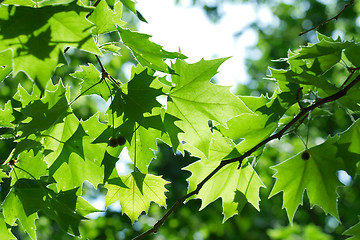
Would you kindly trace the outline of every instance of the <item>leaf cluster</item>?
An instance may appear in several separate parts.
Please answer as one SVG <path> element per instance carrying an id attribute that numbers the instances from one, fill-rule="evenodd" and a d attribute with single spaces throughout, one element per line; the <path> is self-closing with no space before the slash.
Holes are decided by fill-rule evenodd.
<path id="1" fill-rule="evenodd" d="M 164 143 L 171 147 L 174 154 L 187 152 L 198 159 L 182 169 L 190 172 L 187 194 L 181 197 L 153 227 L 138 238 L 157 231 L 173 211 L 185 201 L 196 198 L 201 200 L 200 210 L 216 200 L 221 199 L 224 221 L 241 212 L 248 202 L 259 211 L 259 191 L 265 185 L 256 170 L 266 144 L 287 134 L 295 133 L 313 118 L 330 116 L 327 106 L 336 101 L 354 122 L 344 132 L 329 137 L 322 143 L 310 147 L 305 143 L 302 151 L 274 166 L 276 182 L 271 191 L 270 196 L 283 192 L 283 204 L 291 224 L 306 189 L 311 207 L 317 205 L 340 221 L 337 205 L 339 181 L 337 173 L 342 170 L 354 177 L 358 174 L 360 127 L 357 117 L 359 112 L 360 48 L 357 42 L 331 38 L 318 33 L 318 41 L 290 52 L 283 60 L 286 69 L 270 69 L 269 81 L 275 82 L 276 89 L 271 96 L 236 96 L 229 91 L 229 87 L 214 84 L 210 81 L 226 58 L 199 61 L 191 64 L 185 61 L 186 56 L 180 52 L 169 52 L 150 40 L 151 36 L 127 29 L 122 17 L 124 6 L 142 21 L 146 21 L 131 0 L 109 1 L 100 0 L 93 4 L 71 1 L 33 1 L 4 0 L 0 6 L 0 62 L 2 66 L 0 80 L 11 79 L 22 71 L 33 84 L 27 91 L 20 83 L 14 96 L 6 102 L 0 112 L 0 139 L 14 144 L 3 166 L 0 177 L 10 183 L 10 188 L 1 188 L 4 199 L 1 206 L 0 221 L 0 234 L 13 239 L 11 229 L 20 224 L 32 240 L 37 238 L 35 222 L 42 214 L 57 222 L 62 230 L 72 235 L 80 236 L 79 226 L 88 214 L 100 211 L 83 198 L 84 182 L 89 182 L 93 187 L 106 189 L 105 201 L 108 206 L 120 200 L 121 210 L 134 223 L 143 212 L 147 214 L 151 201 L 166 208 L 167 180 L 150 172 L 149 167 L 156 158 L 157 144 Z M 70 85 L 65 85 L 61 79 L 56 83 L 51 78 L 58 67 L 66 65 L 66 54 L 74 48 L 94 56 L 97 62 L 83 64 L 69 76 L 80 81 L 80 95 L 73 96 Z M 130 78 L 123 82 L 108 72 L 103 63 L 110 52 L 115 60 L 122 48 L 129 48 L 139 65 L 132 67 Z M 96 95 L 108 104 L 103 119 L 98 112 L 85 120 L 77 118 L 72 105 L 86 95 Z M 129 174 L 119 174 L 116 166 L 125 147 L 132 162 Z M 339 79 L 328 78 L 327 72 L 343 67 L 348 72 Z M 344 233 L 359 237 L 357 224 Z M 115 34 L 118 41 L 106 41 L 108 34 Z"/>

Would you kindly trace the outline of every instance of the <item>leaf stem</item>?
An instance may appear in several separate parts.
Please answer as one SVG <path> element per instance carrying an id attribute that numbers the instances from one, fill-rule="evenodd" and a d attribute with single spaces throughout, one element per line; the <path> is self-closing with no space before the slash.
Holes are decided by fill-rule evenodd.
<path id="1" fill-rule="evenodd" d="M 329 96 L 325 98 L 319 99 L 314 103 L 306 108 L 302 108 L 298 114 L 287 124 L 278 132 L 265 139 L 239 157 L 231 159 L 226 160 L 222 160 L 216 168 L 209 174 L 197 185 L 196 189 L 189 193 L 179 198 L 173 205 L 157 223 L 150 229 L 134 238 L 133 240 L 143 239 L 142 238 L 152 233 L 156 233 L 166 220 L 176 208 L 188 198 L 194 195 L 199 193 L 204 184 L 208 181 L 220 170 L 225 166 L 231 163 L 235 162 L 239 162 L 239 167 L 240 167 L 244 159 L 248 157 L 258 149 L 274 139 L 278 139 L 280 140 L 287 130 L 291 128 L 296 122 L 300 120 L 310 112 L 316 108 L 326 103 L 332 102 L 345 96 L 350 89 L 357 83 L 360 81 L 360 73 L 356 78 L 345 87 L 334 94 Z"/>
<path id="2" fill-rule="evenodd" d="M 81 93 L 68 104 L 68 106 L 70 106 L 79 98 L 92 88 L 96 86 L 97 85 L 102 82 L 103 79 L 102 79 L 96 83 L 95 84 L 91 86 L 83 92 Z"/>

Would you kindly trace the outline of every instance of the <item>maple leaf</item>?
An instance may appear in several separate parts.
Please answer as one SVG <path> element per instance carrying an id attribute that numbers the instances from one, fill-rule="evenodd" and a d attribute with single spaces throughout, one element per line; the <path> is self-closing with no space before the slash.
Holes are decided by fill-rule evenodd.
<path id="1" fill-rule="evenodd" d="M 113 31 L 117 31 L 116 26 L 122 26 L 126 23 L 122 21 L 121 20 L 122 10 L 122 6 L 121 2 L 119 2 L 115 3 L 114 7 L 114 11 L 111 10 L 106 2 L 107 1 L 101 1 L 96 7 L 88 19 L 95 24 L 96 27 L 92 30 L 93 35 L 94 34 L 102 34 Z"/>
<path id="2" fill-rule="evenodd" d="M 248 107 L 254 112 L 241 114 L 231 119 L 227 123 L 227 127 L 221 126 L 216 126 L 216 128 L 220 130 L 223 135 L 228 137 L 232 139 L 236 142 L 241 141 L 235 148 L 242 154 L 249 150 L 255 146 L 263 140 L 271 135 L 278 126 L 277 122 L 268 123 L 269 119 L 272 115 L 263 114 L 260 112 L 256 112 L 256 111 L 260 106 L 264 106 L 269 100 L 265 97 L 247 97 L 245 98 L 241 98 Z"/>
<path id="3" fill-rule="evenodd" d="M 28 150 L 30 151 L 25 151 L 19 154 L 16 164 L 17 168 L 13 168 L 11 173 L 10 176 L 12 177 L 11 182 L 12 180 L 11 184 L 13 184 L 19 179 L 38 179 L 42 176 L 48 175 L 47 166 L 43 158 L 43 151 L 39 151 L 36 155 L 33 150 Z"/>
<path id="4" fill-rule="evenodd" d="M 172 79 L 175 86 L 171 90 L 169 94 L 167 106 L 167 113 L 181 120 L 174 123 L 184 132 L 178 134 L 180 140 L 183 140 L 199 149 L 207 156 L 212 136 L 208 124 L 208 120 L 214 120 L 219 123 L 226 126 L 226 122 L 230 119 L 238 115 L 251 112 L 240 99 L 229 92 L 230 87 L 221 86 L 210 83 L 210 79 L 216 74 L 217 69 L 227 58 L 207 61 L 203 60 L 194 64 L 188 64 L 181 60 L 177 60 L 173 67 L 179 76 L 173 75 Z"/>
<path id="5" fill-rule="evenodd" d="M 118 91 L 114 98 L 112 103 L 110 106 L 111 114 L 115 114 L 119 117 L 124 113 L 123 122 L 129 119 L 138 123 L 146 128 L 150 127 L 155 127 L 161 124 L 161 116 L 154 117 L 158 119 L 153 119 L 150 122 L 149 119 L 145 119 L 145 117 L 151 117 L 151 115 L 158 115 L 161 113 L 156 113 L 152 114 L 155 109 L 159 109 L 162 105 L 156 100 L 157 97 L 163 94 L 161 90 L 156 88 L 152 87 L 153 83 L 156 82 L 155 78 L 147 74 L 147 70 L 145 70 L 140 73 L 135 73 L 131 81 L 130 80 L 127 84 L 123 84 L 122 87 L 123 91 Z"/>
<path id="6" fill-rule="evenodd" d="M 249 163 L 245 161 L 240 169 L 238 169 L 239 162 L 232 163 L 225 166 L 210 179 L 206 182 L 197 195 L 193 197 L 203 200 L 200 209 L 201 210 L 218 198 L 222 198 L 223 207 L 224 221 L 236 214 L 240 213 L 242 209 L 247 202 L 251 203 L 259 211 L 259 188 L 264 186 L 259 177 Z M 230 141 L 223 137 L 219 132 L 214 132 L 215 137 L 212 142 L 210 148 L 209 159 L 202 152 L 195 148 L 186 144 L 185 149 L 190 151 L 194 155 L 203 159 L 183 168 L 192 173 L 191 177 L 186 180 L 189 182 L 188 193 L 196 189 L 197 185 L 217 167 L 219 166 L 221 160 L 228 156 L 233 151 L 235 147 Z"/>
<path id="7" fill-rule="evenodd" d="M 11 190 L 5 199 L 1 206 L 3 210 L 3 214 L 5 218 L 5 222 L 11 226 L 15 226 L 15 223 L 17 219 L 18 219 L 20 223 L 25 230 L 27 232 L 31 239 L 37 239 L 35 231 L 36 230 L 35 221 L 38 217 L 37 213 L 35 212 L 30 213 L 25 210 L 19 197 L 16 193 L 15 188 L 12 188 Z"/>
<path id="8" fill-rule="evenodd" d="M 147 173 L 148 166 L 153 158 L 155 158 L 155 154 L 154 152 L 157 148 L 156 139 L 161 139 L 161 133 L 159 130 L 152 128 L 147 129 L 141 126 L 140 125 L 134 133 L 132 140 L 128 147 L 130 157 L 134 163 L 135 166 L 143 173 Z"/>
<path id="9" fill-rule="evenodd" d="M 251 203 L 259 211 L 259 188 L 264 186 L 259 177 L 251 166 L 251 165 L 247 163 L 243 164 L 239 171 L 238 167 L 238 163 L 235 162 L 224 167 L 209 180 L 204 185 L 195 197 L 202 200 L 200 210 L 204 209 L 209 204 L 218 198 L 222 199 L 223 207 L 224 221 L 236 214 L 240 213 L 242 209 L 247 202 Z M 195 190 L 197 185 L 212 171 L 219 165 L 219 162 L 210 162 L 203 159 L 188 166 L 184 169 L 192 172 L 192 176 L 188 179 L 189 185 L 188 192 Z"/>
<path id="10" fill-rule="evenodd" d="M 115 129 L 111 132 L 110 128 L 106 130 L 108 135 L 107 140 L 111 135 L 109 134 L 120 134 L 126 138 L 129 144 L 125 145 L 128 147 L 130 157 L 136 166 L 141 172 L 146 173 L 150 161 L 155 157 L 154 152 L 156 149 L 156 139 L 161 137 L 161 133 L 165 130 L 160 113 L 161 104 L 156 99 L 158 96 L 163 94 L 161 90 L 157 88 L 153 88 L 152 84 L 157 81 L 154 77 L 147 74 L 147 69 L 138 73 L 134 73 L 132 80 L 123 86 L 124 93 L 120 91 L 116 94 L 112 103 L 109 109 L 109 114 L 114 116 L 115 123 L 113 123 Z M 106 136 L 105 131 L 103 136 Z"/>
<path id="11" fill-rule="evenodd" d="M 3 181 L 2 178 L 7 178 L 10 176 L 6 175 L 8 174 L 2 171 L 0 171 L 0 183 L 4 182 Z"/>
<path id="12" fill-rule="evenodd" d="M 28 225 L 30 230 L 26 229 L 32 238 L 36 240 L 35 231 L 35 225 L 34 221 L 38 211 L 41 211 L 50 218 L 55 220 L 63 230 L 77 236 L 80 236 L 79 225 L 81 220 L 86 218 L 77 211 L 78 206 L 81 212 L 86 213 L 97 211 L 97 209 L 89 207 L 89 204 L 86 204 L 84 199 L 82 199 L 76 195 L 77 189 L 56 193 L 52 190 L 43 186 L 40 181 L 29 179 L 19 179 L 14 186 L 8 196 L 10 200 L 6 200 L 3 205 L 5 218 L 10 220 L 9 224 L 12 225 L 15 219 L 19 219 L 22 225 L 27 227 Z M 81 199 L 79 204 L 77 204 L 79 198 Z M 10 209 L 12 208 L 16 208 L 16 210 Z"/>
<path id="13" fill-rule="evenodd" d="M 339 62 L 341 58 L 341 54 L 344 49 L 355 44 L 351 42 L 342 42 L 340 38 L 334 40 L 319 33 L 317 33 L 319 42 L 315 44 L 310 44 L 307 46 L 302 47 L 297 51 L 296 51 L 294 55 L 289 57 L 289 61 L 293 60 L 302 59 L 306 59 L 308 62 L 317 60 L 319 65 L 319 69 L 322 71 L 326 71 L 332 67 L 335 64 Z"/>
<path id="14" fill-rule="evenodd" d="M 93 144 L 92 142 L 106 129 L 106 125 L 99 122 L 98 119 L 98 115 L 95 115 L 84 122 L 79 123 L 78 119 L 74 115 L 70 115 L 65 119 L 64 124 L 60 124 L 55 128 L 51 134 L 52 138 L 47 138 L 46 147 L 53 152 L 45 156 L 45 160 L 49 166 L 49 172 L 57 182 L 57 186 L 63 190 L 71 189 L 82 186 L 83 181 L 87 180 L 95 186 L 103 182 L 104 173 L 104 169 L 101 165 L 106 149 L 107 145 L 103 143 Z M 57 141 L 53 141 L 53 138 L 60 140 L 61 142 Z"/>
<path id="15" fill-rule="evenodd" d="M 164 50 L 161 46 L 150 41 L 149 38 L 152 36 L 145 34 L 138 33 L 130 30 L 118 27 L 119 32 L 123 43 L 131 49 L 139 63 L 152 69 L 160 71 L 167 73 L 176 73 L 164 62 L 164 59 L 173 59 L 177 58 L 182 59 L 188 58 L 181 53 L 173 52 L 169 52 Z"/>
<path id="16" fill-rule="evenodd" d="M 68 102 L 66 97 L 67 89 L 63 85 L 61 81 L 59 84 L 55 86 L 48 83 L 45 93 L 44 97 L 40 99 L 40 95 L 37 94 L 29 95 L 19 89 L 19 94 L 23 102 L 23 104 L 28 103 L 20 111 L 23 116 L 27 118 L 19 126 L 19 130 L 23 131 L 22 137 L 28 136 L 34 133 L 39 135 L 53 126 L 57 124 L 62 122 L 65 117 L 69 114 L 68 109 Z M 27 119 L 31 119 L 30 121 Z"/>
<path id="17" fill-rule="evenodd" d="M 360 65 L 360 59 L 357 53 L 358 53 L 360 49 L 360 45 L 358 44 L 354 44 L 354 45 L 345 49 L 344 53 L 346 56 L 351 62 L 355 67 L 359 67 Z"/>
<path id="18" fill-rule="evenodd" d="M 36 85 L 33 85 L 33 88 L 31 94 L 26 90 L 23 88 L 21 84 L 19 84 L 18 87 L 17 91 L 13 98 L 14 99 L 20 101 L 22 106 L 24 107 L 31 103 L 32 102 L 40 99 L 42 93 L 39 88 L 36 87 Z M 66 90 L 63 85 L 61 81 L 60 80 L 61 84 L 58 85 L 58 92 L 62 92 L 57 96 L 64 95 Z M 45 91 L 49 90 L 47 88 L 50 88 L 51 85 L 49 81 L 46 89 Z"/>
<path id="19" fill-rule="evenodd" d="M 152 87 L 152 83 L 156 80 L 153 76 L 148 75 L 146 69 L 139 74 L 135 74 L 131 81 L 127 85 L 127 94 L 123 94 L 123 99 L 125 118 L 131 118 L 140 124 L 143 123 L 144 114 L 147 113 L 152 113 L 153 108 L 160 108 L 161 104 L 156 100 L 157 97 L 163 94 L 161 90 Z M 147 121 L 146 120 L 144 123 L 145 125 Z"/>
<path id="20" fill-rule="evenodd" d="M 351 227 L 344 232 L 343 235 L 348 235 L 352 237 L 348 238 L 346 239 L 348 240 L 359 240 L 360 238 L 360 223 L 357 223 L 357 224 Z"/>
<path id="21" fill-rule="evenodd" d="M 60 154 L 51 165 L 49 169 L 50 174 L 53 175 L 58 168 L 64 163 L 66 163 L 71 159 L 71 155 L 75 154 L 79 156 L 80 158 L 84 159 L 83 140 L 81 139 L 87 135 L 83 128 L 81 124 L 79 124 L 76 131 L 71 135 L 71 137 L 64 142 L 63 143 L 62 149 Z"/>
<path id="22" fill-rule="evenodd" d="M 360 153 L 358 148 L 351 144 L 351 136 L 359 136 L 360 119 L 350 127 L 350 128 L 340 135 L 332 138 L 328 138 L 324 143 L 306 150 L 310 155 L 305 159 L 301 153 L 273 167 L 276 171 L 274 175 L 276 182 L 270 194 L 271 197 L 282 191 L 284 192 L 283 208 L 286 208 L 289 220 L 292 223 L 294 215 L 299 204 L 302 204 L 302 199 L 305 188 L 312 206 L 317 205 L 321 207 L 326 213 L 329 213 L 339 220 L 337 208 L 337 195 L 336 190 L 341 184 L 336 175 L 338 170 L 344 170 L 353 175 L 358 161 L 360 161 Z M 345 146 L 349 149 L 347 151 L 343 149 Z M 350 149 L 355 150 L 353 153 L 349 152 Z"/>
<path id="23" fill-rule="evenodd" d="M 8 76 L 9 76 L 13 69 L 12 68 L 12 51 L 10 50 L 5 50 L 7 51 L 0 52 L 0 66 L 2 66 L 0 69 L 0 83 Z"/>
<path id="24" fill-rule="evenodd" d="M 96 68 L 93 64 L 89 63 L 89 65 L 87 66 L 80 66 L 81 70 L 71 74 L 69 75 L 82 80 L 81 87 L 82 91 L 82 95 L 87 95 L 96 94 L 102 97 L 107 101 L 111 93 L 109 91 L 106 86 L 104 82 L 100 82 L 101 78 L 101 74 Z"/>
<path id="25" fill-rule="evenodd" d="M 160 206 L 166 207 L 166 197 L 164 193 L 168 190 L 163 186 L 170 183 L 166 181 L 159 176 L 155 176 L 150 174 L 144 174 L 138 171 L 134 171 L 133 173 L 123 176 L 116 178 L 109 179 L 108 183 L 104 187 L 108 189 L 106 197 L 106 207 L 120 199 L 120 203 L 123 214 L 124 213 L 134 222 L 143 211 L 147 212 L 150 204 L 152 201 L 156 203 Z"/>
<path id="26" fill-rule="evenodd" d="M 85 19 L 85 15 L 88 13 L 88 9 L 79 6 L 74 2 L 67 5 L 49 6 L 38 8 L 34 8 L 18 6 L 19 7 L 1 5 L 1 10 L 3 17 L 0 23 L 0 51 L 10 48 L 13 50 L 14 75 L 21 71 L 26 72 L 30 78 L 35 80 L 43 89 L 50 78 L 55 68 L 61 63 L 65 64 L 66 60 L 62 54 L 63 49 L 68 46 L 74 47 L 100 55 L 102 54 L 96 46 L 89 30 L 93 25 Z"/>
<path id="27" fill-rule="evenodd" d="M 5 127 L 11 127 L 9 128 L 15 127 L 15 124 L 11 123 L 15 120 L 15 117 L 13 115 L 13 108 L 11 102 L 12 101 L 8 101 L 5 105 L 3 109 L 0 109 L 0 126 Z"/>
<path id="28" fill-rule="evenodd" d="M 104 166 L 104 183 L 108 181 L 109 178 L 114 170 L 116 166 L 116 162 L 120 159 L 117 157 L 115 157 L 111 155 L 107 152 L 105 152 L 105 154 L 101 164 L 102 165 Z"/>
<path id="29" fill-rule="evenodd" d="M 19 128 L 23 133 L 22 136 L 26 136 L 30 135 L 34 133 L 41 134 L 39 133 L 48 129 L 55 124 L 62 122 L 64 117 L 70 112 L 67 112 L 68 104 L 65 97 L 59 101 L 55 106 L 49 107 L 49 103 L 44 103 L 40 100 L 36 101 L 22 109 L 21 111 L 26 117 L 30 117 L 32 121 L 22 123 Z"/>
<path id="30" fill-rule="evenodd" d="M 16 239 L 15 237 L 8 228 L 5 221 L 3 214 L 1 212 L 0 217 L 0 236 L 2 236 L 2 238 L 7 239 Z"/>
<path id="31" fill-rule="evenodd" d="M 128 9 L 134 13 L 136 13 L 135 4 L 135 2 L 131 0 L 120 0 Z"/>

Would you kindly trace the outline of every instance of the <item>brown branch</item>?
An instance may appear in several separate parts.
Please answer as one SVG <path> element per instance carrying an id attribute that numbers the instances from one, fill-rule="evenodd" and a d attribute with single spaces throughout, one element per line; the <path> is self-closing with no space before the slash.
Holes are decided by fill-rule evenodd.
<path id="1" fill-rule="evenodd" d="M 337 20 L 343 13 L 348 7 L 354 3 L 354 0 L 350 0 L 350 2 L 344 6 L 344 8 L 335 16 L 331 18 L 324 21 L 308 30 L 304 31 L 299 34 L 299 36 L 301 36 L 319 27 L 324 25 L 333 20 Z"/>
<path id="2" fill-rule="evenodd" d="M 221 161 L 217 168 L 216 168 L 199 183 L 194 191 L 191 192 L 178 199 L 173 205 L 159 221 L 150 229 L 134 238 L 132 240 L 138 240 L 152 233 L 156 233 L 166 220 L 176 208 L 188 198 L 194 195 L 199 193 L 204 184 L 208 181 L 221 169 L 225 166 L 231 163 L 235 162 L 239 162 L 239 167 L 240 167 L 244 159 L 248 157 L 258 149 L 274 139 L 281 139 L 285 132 L 293 126 L 296 122 L 300 120 L 310 112 L 316 108 L 326 103 L 334 101 L 346 95 L 349 90 L 357 83 L 360 81 L 360 73 L 355 79 L 344 88 L 336 93 L 325 98 L 319 99 L 313 104 L 306 108 L 302 108 L 298 114 L 278 132 L 265 139 L 239 157 L 231 159 Z"/>

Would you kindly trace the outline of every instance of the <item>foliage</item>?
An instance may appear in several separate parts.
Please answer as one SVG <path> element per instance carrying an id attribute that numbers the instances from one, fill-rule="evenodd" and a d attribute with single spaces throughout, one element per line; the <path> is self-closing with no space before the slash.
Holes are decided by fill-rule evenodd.
<path id="1" fill-rule="evenodd" d="M 276 139 L 282 140 L 291 134 L 296 134 L 309 127 L 310 121 L 331 117 L 334 102 L 341 107 L 340 112 L 350 120 L 341 133 L 328 130 L 326 140 L 311 147 L 304 141 L 298 153 L 274 166 L 276 182 L 271 191 L 270 196 L 283 192 L 283 204 L 291 224 L 306 190 L 310 207 L 316 205 L 340 221 L 342 217 L 338 210 L 339 188 L 342 184 L 337 175 L 341 170 L 355 179 L 358 172 L 360 131 L 357 115 L 359 111 L 360 50 L 357 42 L 332 38 L 318 33 L 318 41 L 288 52 L 287 58 L 279 59 L 287 69 L 270 69 L 269 80 L 277 84 L 272 96 L 236 96 L 225 87 L 210 82 L 225 59 L 203 60 L 192 64 L 185 62 L 186 56 L 179 52 L 169 52 L 150 40 L 150 36 L 128 29 L 121 16 L 126 10 L 133 13 L 142 21 L 146 21 L 131 0 L 86 2 L 64 1 L 36 1 L 4 0 L 0 6 L 0 60 L 2 67 L 0 75 L 2 84 L 20 79 L 14 96 L 6 100 L 0 114 L 0 140 L 8 145 L 0 176 L 2 180 L 1 193 L 2 199 L 0 225 L 1 237 L 12 239 L 18 226 L 32 239 L 39 239 L 36 222 L 46 217 L 55 221 L 61 229 L 71 235 L 81 236 L 80 226 L 88 214 L 100 211 L 85 200 L 86 182 L 105 193 L 106 207 L 120 200 L 121 210 L 136 224 L 142 212 L 148 213 L 151 201 L 166 208 L 166 191 L 177 183 L 169 182 L 165 176 L 155 175 L 150 170 L 161 159 L 155 151 L 165 144 L 172 148 L 173 153 L 191 154 L 192 158 L 180 174 L 184 179 L 188 171 L 188 193 L 176 195 L 175 203 L 160 220 L 139 238 L 157 231 L 172 212 L 186 200 L 201 199 L 200 210 L 220 198 L 222 203 L 224 222 L 245 210 L 247 202 L 259 211 L 260 189 L 268 185 L 258 172 L 265 171 L 270 167 L 261 165 L 265 145 Z M 109 52 L 112 59 L 122 59 L 117 55 L 127 47 L 138 63 L 132 70 L 130 79 L 124 80 L 106 69 L 102 62 Z M 82 119 L 81 114 L 77 114 L 76 107 L 87 95 L 97 95 L 102 101 L 110 103 L 105 113 L 95 113 Z M 116 167 L 120 154 L 126 148 L 131 159 L 131 173 L 124 175 L 119 174 Z M 296 230 L 297 234 L 327 239 L 327 235 L 310 225 L 303 232 Z M 66 57 L 75 61 L 85 55 L 76 70 L 67 68 Z M 354 239 L 359 237 L 358 224 L 344 232 Z M 67 69 L 64 79 L 54 79 L 54 73 L 60 69 Z M 269 236 L 276 240 L 285 231 L 269 231 Z M 333 79 L 330 74 L 337 71 L 343 72 Z M 76 94 L 76 86 L 80 86 L 80 94 Z M 66 78 L 71 79 L 65 86 Z M 166 102 L 158 100 L 165 97 Z"/>

